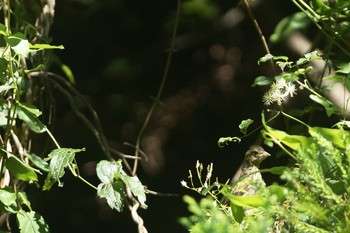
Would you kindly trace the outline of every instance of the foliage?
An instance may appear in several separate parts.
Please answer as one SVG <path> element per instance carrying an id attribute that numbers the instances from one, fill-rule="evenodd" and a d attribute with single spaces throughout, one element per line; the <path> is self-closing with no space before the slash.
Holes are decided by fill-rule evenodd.
<path id="1" fill-rule="evenodd" d="M 281 70 L 281 74 L 277 74 L 273 77 L 261 76 L 255 79 L 253 86 L 264 86 L 269 85 L 269 89 L 262 98 L 265 106 L 274 108 L 261 113 L 261 134 L 266 145 L 271 146 L 277 145 L 285 156 L 289 156 L 289 165 L 266 169 L 260 171 L 279 175 L 281 180 L 280 184 L 273 184 L 267 187 L 260 187 L 257 195 L 240 197 L 231 194 L 228 182 L 220 183 L 217 178 L 214 184 L 210 186 L 210 180 L 202 181 L 201 164 L 197 163 L 197 174 L 200 184 L 198 188 L 194 185 L 192 173 L 190 173 L 191 186 L 184 181 L 181 182 L 183 186 L 199 193 L 205 197 L 198 203 L 193 199 L 185 196 L 184 200 L 188 203 L 191 216 L 181 219 L 181 223 L 191 231 L 211 232 L 210 229 L 217 224 L 214 220 L 218 218 L 224 219 L 222 227 L 227 229 L 218 232 L 349 232 L 349 225 L 350 205 L 348 197 L 350 193 L 350 139 L 349 122 L 344 119 L 337 122 L 331 127 L 314 126 L 298 118 L 316 110 L 315 104 L 322 106 L 327 117 L 335 116 L 348 115 L 349 109 L 339 107 L 325 97 L 325 93 L 332 87 L 313 85 L 309 80 L 309 73 L 313 68 L 310 63 L 317 60 L 322 60 L 333 68 L 335 72 L 329 76 L 323 75 L 323 80 L 331 80 L 342 84 L 345 91 L 349 90 L 349 60 L 340 54 L 336 56 L 331 53 L 333 44 L 345 54 L 349 54 L 349 45 L 346 38 L 349 34 L 349 1 L 316 1 L 308 3 L 302 1 L 293 1 L 302 11 L 284 19 L 278 24 L 274 33 L 271 37 L 273 43 L 281 40 L 294 30 L 305 29 L 310 24 L 305 15 L 321 30 L 330 44 L 323 52 L 317 51 L 311 52 L 292 62 L 287 56 L 276 56 L 268 54 L 258 60 L 258 64 L 272 61 Z M 302 109 L 298 109 L 290 112 L 299 113 L 291 115 L 284 110 L 290 98 L 294 98 L 298 92 L 306 93 L 313 104 Z M 224 146 L 233 141 L 238 142 L 250 134 L 246 130 L 251 122 L 245 119 L 239 127 L 244 136 L 224 137 L 219 139 L 218 146 Z M 274 122 L 277 118 L 281 118 L 288 123 L 285 129 L 278 129 L 273 126 Z M 344 99 L 343 103 L 348 103 L 349 99 Z M 291 124 L 295 130 L 290 132 Z M 329 60 L 334 57 L 335 63 Z"/>
<path id="2" fill-rule="evenodd" d="M 60 63 L 63 72 L 67 75 L 68 83 L 63 77 L 49 72 L 48 50 L 57 49 L 64 49 L 63 45 L 56 46 L 45 43 L 49 40 L 47 33 L 42 27 L 50 25 L 53 15 L 49 14 L 49 4 L 42 8 L 38 5 L 34 5 L 29 9 L 20 1 L 12 1 L 8 0 L 0 5 L 4 10 L 4 24 L 0 23 L 1 56 L 0 61 L 0 125 L 2 129 L 0 137 L 0 213 L 16 218 L 18 229 L 11 229 L 10 223 L 6 223 L 8 229 L 23 232 L 49 232 L 49 227 L 46 223 L 43 216 L 33 210 L 23 187 L 29 184 L 36 184 L 40 186 L 38 182 L 40 176 L 47 173 L 42 189 L 49 191 L 56 182 L 59 187 L 63 187 L 62 179 L 67 169 L 76 177 L 95 190 L 100 198 L 106 198 L 110 207 L 121 211 L 126 197 L 130 198 L 130 204 L 138 203 L 143 208 L 147 208 L 146 201 L 145 189 L 136 175 L 130 176 L 123 170 L 121 161 L 115 161 L 107 152 L 106 156 L 112 161 L 103 160 L 96 166 L 97 174 L 102 182 L 96 187 L 81 176 L 75 156 L 86 149 L 61 148 L 54 136 L 49 129 L 51 125 L 50 121 L 45 122 L 47 112 L 43 112 L 35 106 L 41 102 L 43 97 L 37 90 L 45 90 L 54 87 L 60 90 L 68 99 L 77 113 L 93 131 L 99 142 L 103 144 L 104 136 L 96 129 L 99 125 L 98 121 L 94 122 L 96 127 L 78 111 L 69 90 L 79 96 L 75 90 L 70 84 L 74 82 L 74 77 L 69 67 Z M 40 156 L 31 150 L 35 135 L 46 133 L 53 142 L 53 150 L 49 153 L 44 150 Z M 38 21 L 31 21 L 27 18 L 35 7 L 38 7 Z M 94 110 L 90 108 L 90 112 L 97 118 Z M 67 89 L 61 87 L 62 82 Z M 135 207 L 133 215 L 137 215 Z M 44 85 L 53 85 L 49 87 Z"/>

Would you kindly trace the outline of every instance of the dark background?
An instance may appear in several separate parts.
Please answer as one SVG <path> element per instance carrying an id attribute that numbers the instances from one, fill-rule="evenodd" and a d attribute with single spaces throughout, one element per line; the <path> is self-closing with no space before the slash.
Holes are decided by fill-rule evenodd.
<path id="1" fill-rule="evenodd" d="M 177 51 L 174 55 L 164 92 L 159 105 L 145 132 L 142 145 L 150 161 L 139 166 L 138 175 L 144 185 L 155 192 L 177 194 L 177 197 L 147 196 L 148 209 L 139 211 L 149 232 L 187 232 L 178 222 L 178 217 L 190 215 L 182 198 L 184 194 L 199 196 L 181 187 L 180 180 L 187 180 L 189 169 L 194 170 L 197 159 L 205 164 L 214 163 L 214 176 L 223 182 L 232 177 L 243 159 L 244 151 L 259 138 L 258 131 L 238 144 L 233 143 L 221 149 L 217 145 L 218 138 L 225 136 L 241 136 L 238 126 L 241 121 L 248 118 L 255 119 L 252 129 L 260 126 L 260 114 L 263 108 L 261 99 L 265 89 L 251 86 L 257 76 L 271 74 L 268 65 L 257 65 L 257 60 L 265 54 L 257 33 L 250 19 L 241 7 L 237 7 L 238 1 L 210 1 L 191 0 L 184 1 L 176 43 Z M 75 87 L 89 100 L 99 115 L 107 138 L 112 147 L 124 153 L 132 153 L 131 148 L 123 145 L 124 141 L 135 145 L 137 135 L 148 111 L 153 102 L 151 97 L 156 95 L 164 69 L 171 32 L 174 24 L 176 1 L 106 0 L 58 0 L 56 4 L 56 16 L 51 32 L 52 44 L 63 44 L 66 50 L 56 52 L 60 59 L 73 70 L 76 80 Z M 43 215 L 50 226 L 52 232 L 137 232 L 137 228 L 131 219 L 130 212 L 126 209 L 121 213 L 109 209 L 104 200 L 97 199 L 95 191 L 66 172 L 63 189 L 55 186 L 47 193 L 32 187 L 29 194 L 36 211 Z M 98 184 L 94 169 L 97 162 L 106 159 L 91 132 L 74 114 L 63 96 L 56 92 L 58 109 L 54 134 L 62 147 L 87 148 L 87 152 L 76 154 L 83 176 L 93 184 Z M 296 10 L 289 1 L 271 0 L 267 1 L 256 1 L 253 10 L 267 39 L 279 21 Z M 283 163 L 287 159 L 273 156 L 263 163 L 264 168 Z M 271 46 L 272 54 L 285 54 L 282 44 Z M 267 182 L 273 182 L 273 177 L 267 177 Z"/>

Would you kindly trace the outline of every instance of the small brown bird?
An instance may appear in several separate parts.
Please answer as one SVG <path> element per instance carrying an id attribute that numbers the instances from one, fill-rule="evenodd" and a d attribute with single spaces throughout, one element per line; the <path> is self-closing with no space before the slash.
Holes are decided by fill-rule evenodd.
<path id="1" fill-rule="evenodd" d="M 257 145 L 252 145 L 245 154 L 245 158 L 242 164 L 241 169 L 241 173 L 239 177 L 238 181 L 233 188 L 232 193 L 239 196 L 248 196 L 256 194 L 258 187 L 265 186 L 266 185 L 259 171 L 259 167 L 262 161 L 270 155 L 269 153 L 265 151 L 262 147 Z"/>

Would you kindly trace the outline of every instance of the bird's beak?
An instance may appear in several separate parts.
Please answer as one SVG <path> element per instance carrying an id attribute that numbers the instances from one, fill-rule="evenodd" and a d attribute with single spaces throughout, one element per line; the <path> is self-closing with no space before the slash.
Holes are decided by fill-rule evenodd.
<path id="1" fill-rule="evenodd" d="M 263 153 L 264 158 L 266 158 L 270 156 L 272 156 L 267 152 L 265 151 L 264 155 Z"/>

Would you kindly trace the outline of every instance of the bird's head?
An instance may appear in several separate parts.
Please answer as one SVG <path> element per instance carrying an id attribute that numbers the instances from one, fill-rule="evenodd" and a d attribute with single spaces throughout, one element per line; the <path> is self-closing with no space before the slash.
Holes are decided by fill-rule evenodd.
<path id="1" fill-rule="evenodd" d="M 249 165 L 253 165 L 257 167 L 259 167 L 260 163 L 266 158 L 271 155 L 269 153 L 265 151 L 262 147 L 257 145 L 252 145 L 248 150 L 245 155 L 245 162 L 249 164 Z"/>

